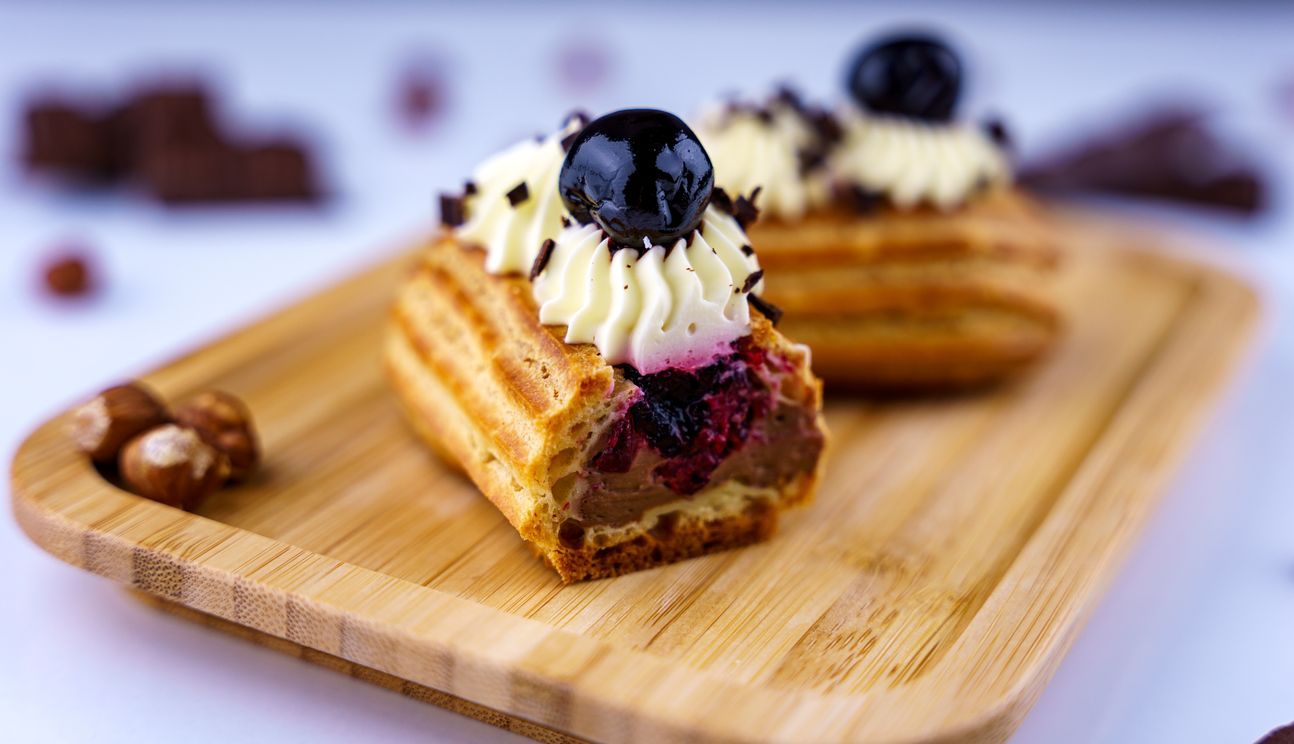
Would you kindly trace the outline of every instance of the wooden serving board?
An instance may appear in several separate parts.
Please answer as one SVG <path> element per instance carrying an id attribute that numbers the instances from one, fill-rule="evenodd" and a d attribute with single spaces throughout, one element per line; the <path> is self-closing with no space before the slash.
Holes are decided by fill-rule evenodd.
<path id="1" fill-rule="evenodd" d="M 1069 217 L 1064 229 L 1075 238 L 1063 290 L 1070 321 L 1066 339 L 1042 368 L 1012 387 L 980 396 L 880 402 L 827 397 L 833 447 L 817 503 L 787 516 L 777 537 L 765 544 L 610 580 L 565 586 L 531 554 L 490 504 L 415 442 L 384 382 L 379 351 L 387 305 L 410 259 L 396 259 L 145 376 L 173 400 L 212 386 L 242 395 L 256 415 L 269 461 L 255 482 L 220 492 L 192 515 L 115 490 L 64 438 L 65 413 L 42 426 L 21 447 L 13 467 L 14 510 L 23 528 L 42 548 L 70 563 L 284 644 L 463 712 L 503 716 L 534 737 L 557 731 L 589 739 L 622 741 L 735 740 L 999 741 L 1010 734 L 1040 691 L 1150 512 L 1159 489 L 1241 355 L 1258 310 L 1252 291 L 1232 277 L 1152 249 L 1147 235 L 1089 218 Z"/>

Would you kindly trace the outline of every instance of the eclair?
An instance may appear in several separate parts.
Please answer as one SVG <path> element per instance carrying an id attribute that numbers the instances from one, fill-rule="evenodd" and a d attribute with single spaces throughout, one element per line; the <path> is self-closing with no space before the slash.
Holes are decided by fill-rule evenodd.
<path id="1" fill-rule="evenodd" d="M 429 244 L 397 298 L 384 350 L 390 379 L 415 430 L 436 453 L 462 470 L 565 583 L 618 575 L 763 540 L 774 532 L 780 511 L 809 500 L 819 479 L 826 433 L 821 412 L 821 383 L 810 370 L 808 348 L 789 341 L 774 327 L 778 311 L 760 298 L 764 276 L 744 227 L 744 208 L 714 199 L 714 170 L 706 152 L 688 125 L 666 112 L 642 109 L 614 112 L 591 122 L 574 116 L 554 135 L 520 143 L 481 164 L 460 195 L 441 199 L 443 231 Z"/>
<path id="2" fill-rule="evenodd" d="M 927 35 L 887 37 L 862 50 L 849 71 L 850 102 L 832 109 L 811 105 L 787 89 L 758 105 L 731 103 L 710 107 L 699 119 L 697 130 L 714 161 L 719 186 L 728 194 L 756 194 L 763 218 L 748 231 L 768 275 L 764 297 L 785 310 L 782 331 L 813 348 L 815 370 L 833 387 L 878 391 L 944 391 L 988 385 L 1014 377 L 1044 355 L 1057 339 L 1062 324 L 1055 297 L 1060 253 L 1053 229 L 1032 199 L 1012 184 L 1007 135 L 1000 122 L 977 127 L 953 120 L 961 79 L 961 62 L 945 44 Z"/>

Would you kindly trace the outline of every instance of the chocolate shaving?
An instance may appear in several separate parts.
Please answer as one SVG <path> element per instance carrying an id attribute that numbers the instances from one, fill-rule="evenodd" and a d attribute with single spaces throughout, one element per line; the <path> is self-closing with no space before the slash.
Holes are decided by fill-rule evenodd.
<path id="1" fill-rule="evenodd" d="M 573 121 L 578 122 L 580 128 L 587 126 L 591 120 L 590 114 L 581 109 L 574 109 L 564 117 L 562 127 L 569 125 Z"/>
<path id="2" fill-rule="evenodd" d="M 560 218 L 561 225 L 565 228 L 568 228 L 573 224 L 569 217 L 562 215 Z"/>
<path id="3" fill-rule="evenodd" d="M 818 142 L 797 151 L 798 172 L 802 177 L 824 166 L 827 160 L 828 150 Z"/>
<path id="4" fill-rule="evenodd" d="M 573 121 L 578 124 L 576 129 L 561 139 L 560 143 L 564 152 L 568 151 L 575 140 L 591 120 L 589 115 L 582 110 L 577 109 L 569 112 L 563 121 L 562 126 L 563 130 Z"/>
<path id="5" fill-rule="evenodd" d="M 730 215 L 734 214 L 734 204 L 729 194 L 723 189 L 719 187 L 714 187 L 712 191 L 711 200 L 712 204 L 722 211 Z"/>
<path id="6" fill-rule="evenodd" d="M 743 244 L 740 249 L 744 256 L 752 256 L 755 252 L 752 246 L 748 244 Z"/>
<path id="7" fill-rule="evenodd" d="M 758 269 L 747 276 L 741 289 L 741 293 L 749 293 L 759 282 L 764 277 L 764 272 L 762 269 Z"/>
<path id="8" fill-rule="evenodd" d="M 983 128 L 985 133 L 995 144 L 1000 149 L 1008 152 L 1014 149 L 1014 141 L 1012 136 L 1003 119 L 994 115 L 983 122 Z"/>
<path id="9" fill-rule="evenodd" d="M 447 227 L 459 227 L 465 222 L 465 211 L 462 197 L 446 193 L 442 193 L 439 198 L 441 224 Z"/>
<path id="10" fill-rule="evenodd" d="M 742 228 L 744 230 L 758 219 L 759 211 L 755 203 L 763 187 L 756 187 L 752 192 L 749 198 L 742 196 L 738 196 L 733 206 L 732 214 L 734 218 Z"/>
<path id="11" fill-rule="evenodd" d="M 523 203 L 529 198 L 529 191 L 526 183 L 522 182 L 507 193 L 506 196 L 510 204 L 514 208 Z"/>
<path id="12" fill-rule="evenodd" d="M 552 239 L 546 239 L 542 244 L 529 273 L 529 279 L 533 282 L 545 269 L 550 259 L 555 247 L 555 241 Z"/>
<path id="13" fill-rule="evenodd" d="M 798 113 L 805 116 L 809 110 L 800 94 L 793 88 L 790 85 L 784 84 L 778 87 L 774 94 L 772 101 L 786 106 Z"/>
<path id="14" fill-rule="evenodd" d="M 470 196 L 475 195 L 479 192 L 474 181 L 469 180 L 464 183 L 464 196 Z"/>
<path id="15" fill-rule="evenodd" d="M 856 184 L 843 183 L 835 185 L 835 197 L 840 203 L 857 214 L 864 215 L 873 213 L 879 210 L 886 204 L 887 200 L 884 194 L 866 189 Z"/>
<path id="16" fill-rule="evenodd" d="M 756 294 L 752 293 L 747 295 L 749 303 L 769 320 L 772 325 L 776 327 L 780 320 L 783 314 L 782 310 L 771 303 L 765 300 Z"/>

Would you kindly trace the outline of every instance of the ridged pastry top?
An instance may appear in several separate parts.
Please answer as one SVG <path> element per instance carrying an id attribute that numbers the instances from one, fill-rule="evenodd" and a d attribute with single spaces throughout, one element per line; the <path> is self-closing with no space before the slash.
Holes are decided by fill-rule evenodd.
<path id="1" fill-rule="evenodd" d="M 852 108 L 842 115 L 844 138 L 831 157 L 830 168 L 836 179 L 885 196 L 897 207 L 931 206 L 946 210 L 959 206 L 984 186 L 1008 182 L 1011 176 L 1007 161 L 999 147 L 979 128 L 949 123 L 925 122 L 910 118 L 864 113 Z"/>
<path id="2" fill-rule="evenodd" d="M 776 102 L 763 109 L 715 106 L 701 116 L 697 130 L 714 164 L 717 185 L 732 194 L 748 194 L 761 187 L 761 209 L 774 217 L 795 221 L 808 212 L 826 205 L 830 198 L 829 182 L 822 170 L 805 168 L 804 154 L 815 147 L 818 137 L 800 112 L 791 106 Z"/>
<path id="3" fill-rule="evenodd" d="M 565 340 L 569 343 L 593 343 L 609 364 L 628 363 L 645 375 L 671 367 L 689 367 L 710 361 L 731 342 L 751 332 L 747 294 L 762 288 L 762 274 L 742 228 L 735 219 L 711 204 L 690 241 L 682 239 L 672 246 L 646 245 L 641 252 L 633 248 L 615 247 L 596 225 L 573 225 L 559 233 L 545 266 L 534 280 L 533 288 L 542 323 L 567 326 Z"/>
<path id="4" fill-rule="evenodd" d="M 563 138 L 578 130 L 581 122 L 573 117 L 561 131 L 539 140 L 527 139 L 486 160 L 474 172 L 472 182 L 476 193 L 467 195 L 465 202 L 467 220 L 456 232 L 462 242 L 479 245 L 486 250 L 486 269 L 495 274 L 524 273 L 529 271 L 544 240 L 555 237 L 563 227 L 562 219 L 566 212 L 556 186 L 559 172 L 566 154 L 562 144 Z"/>

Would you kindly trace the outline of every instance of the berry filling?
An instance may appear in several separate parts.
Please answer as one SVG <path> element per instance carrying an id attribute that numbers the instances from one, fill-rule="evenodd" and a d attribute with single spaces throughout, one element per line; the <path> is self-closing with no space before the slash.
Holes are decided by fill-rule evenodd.
<path id="1" fill-rule="evenodd" d="M 773 395 L 758 373 L 767 360 L 764 351 L 752 345 L 748 336 L 733 343 L 733 352 L 704 367 L 692 370 L 672 368 L 646 376 L 627 366 L 621 368 L 626 378 L 641 390 L 641 395 L 613 425 L 601 450 L 590 464 L 603 473 L 627 473 L 644 443 L 664 459 L 652 469 L 652 479 L 680 495 L 691 495 L 705 487 L 720 464 L 747 441 L 756 422 L 770 411 Z"/>

